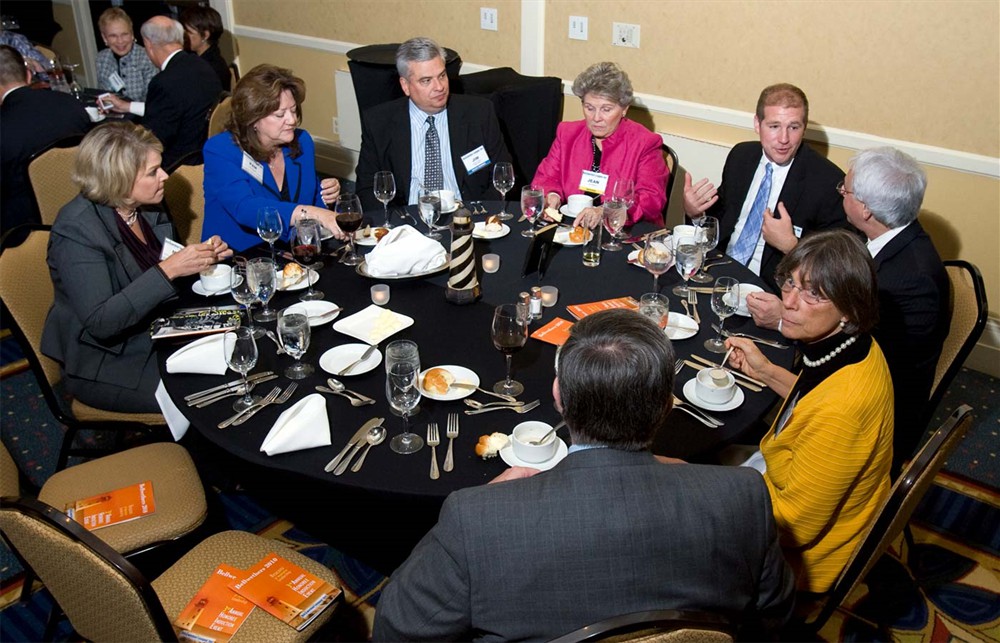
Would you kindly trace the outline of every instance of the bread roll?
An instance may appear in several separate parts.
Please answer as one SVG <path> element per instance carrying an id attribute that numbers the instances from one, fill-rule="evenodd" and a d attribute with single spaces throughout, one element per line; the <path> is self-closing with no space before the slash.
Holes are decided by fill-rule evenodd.
<path id="1" fill-rule="evenodd" d="M 382 239 L 389 232 L 389 228 L 379 227 L 374 230 L 374 236 L 377 241 Z"/>
<path id="2" fill-rule="evenodd" d="M 301 280 L 304 274 L 304 270 L 298 264 L 289 262 L 283 269 L 282 274 L 283 284 L 285 288 L 296 283 Z"/>
<path id="3" fill-rule="evenodd" d="M 454 375 L 444 368 L 432 368 L 425 373 L 423 381 L 423 389 L 428 392 L 440 395 L 447 394 L 451 383 L 455 381 Z"/>
<path id="4" fill-rule="evenodd" d="M 582 227 L 574 227 L 569 236 L 570 241 L 574 243 L 582 243 L 587 240 L 587 229 Z"/>
<path id="5" fill-rule="evenodd" d="M 488 435 L 484 435 L 480 437 L 475 449 L 476 454 L 484 459 L 495 457 L 501 449 L 505 448 L 509 443 L 508 435 L 498 432 Z"/>

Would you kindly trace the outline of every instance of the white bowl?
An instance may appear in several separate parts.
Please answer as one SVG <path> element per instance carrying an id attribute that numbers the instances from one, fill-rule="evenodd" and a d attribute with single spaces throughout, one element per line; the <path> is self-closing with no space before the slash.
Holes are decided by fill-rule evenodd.
<path id="1" fill-rule="evenodd" d="M 202 286 L 207 292 L 215 292 L 229 289 L 232 269 L 229 265 L 221 264 L 215 264 L 200 273 L 199 279 Z"/>
<path id="2" fill-rule="evenodd" d="M 541 439 L 554 427 L 546 423 L 537 421 L 526 421 L 515 426 L 512 435 L 512 447 L 515 455 L 524 462 L 537 463 L 549 460 L 557 453 L 558 442 L 553 435 L 545 443 L 538 445 L 529 444 L 530 441 Z"/>
<path id="3" fill-rule="evenodd" d="M 723 404 L 730 401 L 734 397 L 736 390 L 735 378 L 729 371 L 718 368 L 705 368 L 698 372 L 696 378 L 696 395 L 706 402 L 713 404 Z M 721 383 L 716 381 L 716 377 L 720 378 Z"/>

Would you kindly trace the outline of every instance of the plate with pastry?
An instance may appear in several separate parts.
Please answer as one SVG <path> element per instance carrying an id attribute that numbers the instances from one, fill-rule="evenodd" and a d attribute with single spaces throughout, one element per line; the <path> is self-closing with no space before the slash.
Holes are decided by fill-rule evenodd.
<path id="1" fill-rule="evenodd" d="M 284 266 L 282 271 L 277 273 L 278 290 L 285 291 L 294 291 L 306 289 L 310 284 L 314 284 L 319 280 L 319 276 L 317 272 L 312 270 L 308 270 L 309 278 L 309 284 L 305 277 L 307 271 L 299 265 L 295 263 L 289 263 Z"/>
<path id="2" fill-rule="evenodd" d="M 584 244 L 594 234 L 589 230 L 582 227 L 561 227 L 556 230 L 553 241 L 564 246 L 579 246 Z"/>
<path id="3" fill-rule="evenodd" d="M 511 467 L 515 466 L 533 468 L 542 471 L 546 471 L 552 468 L 568 455 L 568 445 L 556 435 L 555 440 L 557 441 L 556 452 L 554 456 L 548 460 L 540 462 L 527 462 L 520 459 L 514 453 L 513 446 L 509 440 L 508 444 L 499 450 L 499 454 L 502 460 Z"/>
<path id="4" fill-rule="evenodd" d="M 485 222 L 475 222 L 473 229 L 473 237 L 480 239 L 494 239 L 506 236 L 510 231 L 510 227 L 503 223 L 498 216 L 494 215 L 489 217 Z"/>
<path id="5" fill-rule="evenodd" d="M 420 373 L 420 385 L 421 393 L 427 398 L 440 401 L 450 401 L 457 400 L 467 397 L 476 391 L 476 387 L 480 385 L 480 379 L 475 372 L 465 367 L 454 365 L 445 365 L 429 368 Z M 456 382 L 464 385 L 461 387 L 452 387 L 451 385 Z"/>
<path id="6" fill-rule="evenodd" d="M 371 247 L 375 246 L 379 240 L 389 232 L 389 229 L 385 227 L 373 227 L 369 225 L 355 232 L 355 243 L 360 246 Z"/>

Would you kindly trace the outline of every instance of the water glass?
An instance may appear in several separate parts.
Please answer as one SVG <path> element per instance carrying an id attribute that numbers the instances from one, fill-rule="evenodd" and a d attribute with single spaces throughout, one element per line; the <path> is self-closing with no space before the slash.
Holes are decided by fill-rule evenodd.
<path id="1" fill-rule="evenodd" d="M 233 410 L 242 411 L 259 401 L 261 397 L 250 394 L 247 375 L 256 365 L 258 357 L 258 352 L 254 337 L 250 328 L 240 327 L 226 333 L 224 344 L 227 349 L 232 345 L 232 351 L 227 354 L 227 363 L 230 368 L 241 375 L 243 382 L 244 395 L 233 404 Z"/>
<path id="2" fill-rule="evenodd" d="M 740 299 L 739 284 L 738 280 L 732 277 L 719 277 L 714 283 L 711 298 L 711 307 L 714 313 L 720 317 L 718 332 L 715 338 L 709 339 L 704 342 L 705 348 L 711 352 L 718 353 L 725 353 L 727 349 L 722 337 L 723 328 L 725 320 L 736 312 Z"/>
<path id="3" fill-rule="evenodd" d="M 674 258 L 677 271 L 683 279 L 683 283 L 673 288 L 673 294 L 686 299 L 689 293 L 687 283 L 691 276 L 697 272 L 702 263 L 703 254 L 702 249 L 694 236 L 676 238 L 674 245 Z"/>
<path id="4" fill-rule="evenodd" d="M 274 263 L 270 258 L 252 258 L 247 265 L 247 277 L 251 289 L 256 293 L 257 299 L 263 303 L 263 309 L 254 315 L 257 321 L 268 322 L 277 319 L 277 313 L 269 309 L 269 302 L 276 289 L 276 271 Z"/>
<path id="5" fill-rule="evenodd" d="M 603 203 L 603 223 L 609 233 L 608 241 L 601 245 L 603 249 L 609 251 L 619 251 L 623 247 L 616 237 L 622 230 L 626 221 L 627 215 L 627 208 L 625 202 L 621 200 L 613 199 Z"/>
<path id="6" fill-rule="evenodd" d="M 419 191 L 418 204 L 419 202 L 419 213 L 422 220 L 428 228 L 426 236 L 433 239 L 440 239 L 441 235 L 437 232 L 436 224 L 440 216 L 441 210 L 441 200 L 438 190 L 431 190 L 421 187 Z"/>
<path id="7" fill-rule="evenodd" d="M 274 244 L 280 238 L 283 231 L 283 223 L 280 214 L 276 208 L 269 206 L 264 206 L 258 210 L 257 217 L 257 231 L 260 238 L 269 244 L 270 248 L 272 262 L 276 263 Z"/>
<path id="8" fill-rule="evenodd" d="M 247 261 L 242 257 L 235 257 L 231 275 L 231 293 L 237 304 L 242 306 L 246 311 L 249 328 L 255 339 L 265 336 L 264 329 L 254 326 L 251 306 L 257 299 L 257 294 L 255 289 L 251 287 L 248 277 Z"/>
<path id="9" fill-rule="evenodd" d="M 661 328 L 665 331 L 669 320 L 669 301 L 666 295 L 654 292 L 641 295 L 638 311 L 639 313 L 649 318 Z"/>
<path id="10" fill-rule="evenodd" d="M 373 187 L 376 199 L 382 203 L 384 207 L 385 219 L 384 227 L 391 228 L 390 218 L 387 206 L 395 196 L 396 192 L 396 187 L 394 177 L 391 171 L 379 171 L 375 173 Z"/>
<path id="11" fill-rule="evenodd" d="M 534 225 L 543 211 L 545 206 L 545 192 L 543 187 L 535 185 L 529 185 L 523 187 L 521 191 L 521 199 L 520 203 L 522 212 L 529 222 L 529 227 L 521 232 L 522 236 L 530 238 L 535 236 Z"/>
<path id="12" fill-rule="evenodd" d="M 713 279 L 705 270 L 705 265 L 710 251 L 714 249 L 718 243 L 719 231 L 719 222 L 717 218 L 712 216 L 703 216 L 693 221 L 696 231 L 696 237 L 703 250 L 704 257 L 700 271 L 690 278 L 691 280 L 698 283 L 712 283 Z"/>
<path id="13" fill-rule="evenodd" d="M 297 361 L 283 372 L 287 378 L 294 380 L 304 379 L 313 373 L 314 369 L 311 365 L 301 362 L 301 357 L 305 354 L 309 347 L 311 336 L 311 330 L 306 313 L 290 312 L 286 310 L 278 317 L 277 330 L 278 337 L 284 351 Z"/>
<path id="14" fill-rule="evenodd" d="M 494 188 L 500 193 L 503 204 L 501 211 L 497 216 L 502 220 L 508 220 L 514 216 L 506 211 L 506 204 L 505 195 L 513 188 L 515 180 L 513 167 L 510 162 L 498 162 L 494 164 L 492 178 Z"/>
<path id="15" fill-rule="evenodd" d="M 601 244 L 603 226 L 599 225 L 589 231 L 590 233 L 582 246 L 583 250 L 583 265 L 587 267 L 596 267 L 600 265 L 602 250 L 602 242 Z"/>
<path id="16" fill-rule="evenodd" d="M 386 393 L 390 406 L 401 415 L 403 422 L 403 433 L 392 438 L 390 445 L 391 450 L 400 454 L 410 454 L 419 451 L 423 446 L 424 442 L 422 438 L 409 430 L 409 417 L 417 406 L 421 397 L 420 389 L 418 384 L 420 367 L 407 362 L 398 362 L 387 370 L 386 385 Z"/>

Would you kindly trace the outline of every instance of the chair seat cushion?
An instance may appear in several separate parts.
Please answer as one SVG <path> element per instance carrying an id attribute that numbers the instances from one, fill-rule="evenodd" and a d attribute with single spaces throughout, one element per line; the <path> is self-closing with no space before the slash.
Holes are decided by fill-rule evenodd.
<path id="1" fill-rule="evenodd" d="M 152 583 L 169 619 L 173 621 L 220 564 L 225 563 L 240 569 L 248 569 L 269 553 L 274 552 L 336 587 L 341 587 L 340 581 L 334 573 L 323 565 L 295 551 L 285 548 L 281 543 L 245 532 L 227 531 L 212 536 L 198 545 Z M 286 641 L 306 641 L 330 618 L 337 606 L 333 605 L 324 610 L 316 619 L 300 632 L 261 609 L 256 609 L 242 625 L 236 636 L 239 640 L 275 643 Z"/>
<path id="2" fill-rule="evenodd" d="M 203 523 L 207 515 L 207 506 L 203 486 L 194 464 L 186 449 L 175 443 L 164 442 L 145 445 L 70 467 L 56 473 L 45 483 L 38 496 L 40 500 L 61 511 L 70 503 L 104 492 L 115 490 L 148 480 L 152 481 L 155 512 L 139 519 L 99 529 L 92 532 L 120 553 L 127 554 L 154 543 L 173 540 L 188 534 Z"/>
<path id="3" fill-rule="evenodd" d="M 157 413 L 123 413 L 94 408 L 74 399 L 71 405 L 72 415 L 81 422 L 128 422 L 158 426 L 166 425 L 164 417 Z"/>

